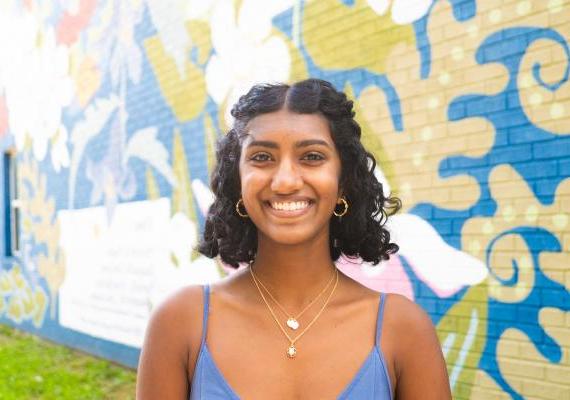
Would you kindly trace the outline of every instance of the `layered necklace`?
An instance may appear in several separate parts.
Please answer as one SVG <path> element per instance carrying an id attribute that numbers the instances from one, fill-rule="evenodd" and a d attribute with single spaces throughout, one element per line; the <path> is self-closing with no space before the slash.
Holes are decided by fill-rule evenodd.
<path id="1" fill-rule="evenodd" d="M 250 263 L 250 271 L 252 279 L 262 299 L 275 322 L 281 331 L 289 341 L 289 346 L 286 351 L 286 355 L 290 358 L 294 358 L 297 354 L 297 350 L 295 343 L 307 332 L 320 316 L 328 304 L 337 287 L 339 279 L 338 269 L 336 267 L 333 276 L 326 286 L 317 297 L 310 302 L 296 317 L 291 317 L 291 314 L 286 312 L 284 308 L 256 276 Z M 323 304 L 321 308 L 315 316 L 301 332 L 295 337 L 291 337 L 287 331 L 280 322 L 273 309 L 267 300 L 261 288 L 262 287 L 283 312 L 289 317 L 286 323 L 288 327 L 294 330 L 299 329 L 299 323 L 297 320 L 315 301 L 323 295 L 334 279 L 335 281 L 334 286 Z"/>
<path id="2" fill-rule="evenodd" d="M 330 279 L 327 284 L 319 294 L 298 313 L 294 315 L 286 310 L 277 300 L 254 272 L 250 265 L 250 270 L 253 280 L 264 290 L 280 309 L 288 318 L 286 324 L 291 330 L 296 330 L 300 327 L 299 318 L 326 292 L 334 280 L 336 274 L 333 272 Z"/>

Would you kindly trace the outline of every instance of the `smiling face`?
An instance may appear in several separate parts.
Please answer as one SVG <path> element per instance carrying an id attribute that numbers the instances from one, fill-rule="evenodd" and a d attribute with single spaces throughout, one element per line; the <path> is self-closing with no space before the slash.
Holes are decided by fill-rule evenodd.
<path id="1" fill-rule="evenodd" d="M 325 237 L 328 246 L 329 221 L 340 194 L 339 185 L 341 169 L 340 158 L 333 142 L 327 120 L 319 114 L 297 114 L 284 109 L 277 112 L 263 114 L 252 119 L 247 126 L 247 136 L 243 142 L 239 167 L 243 201 L 248 214 L 258 230 L 259 241 L 268 239 L 277 243 L 293 245 Z"/>

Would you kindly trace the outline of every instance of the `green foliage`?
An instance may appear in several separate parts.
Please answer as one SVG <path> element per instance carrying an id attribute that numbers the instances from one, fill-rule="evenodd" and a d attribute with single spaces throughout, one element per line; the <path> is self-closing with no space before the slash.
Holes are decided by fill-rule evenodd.
<path id="1" fill-rule="evenodd" d="M 135 399 L 135 390 L 136 372 L 72 350 L 66 347 L 50 343 L 31 335 L 20 332 L 0 324 L 0 400 L 38 399 L 56 399 L 60 400 L 71 399 Z"/>

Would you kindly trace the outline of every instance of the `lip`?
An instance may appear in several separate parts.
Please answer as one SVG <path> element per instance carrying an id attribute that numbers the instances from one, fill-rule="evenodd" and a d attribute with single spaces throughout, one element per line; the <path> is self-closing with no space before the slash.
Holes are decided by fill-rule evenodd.
<path id="1" fill-rule="evenodd" d="M 265 208 L 267 209 L 269 213 L 277 217 L 286 218 L 292 218 L 304 215 L 314 206 L 314 201 L 306 198 L 297 198 L 293 199 L 282 200 L 284 199 L 275 200 L 273 201 L 286 202 L 291 202 L 304 201 L 308 202 L 308 206 L 302 209 L 294 210 L 279 210 L 275 209 L 271 206 L 270 201 L 265 201 L 264 204 Z"/>

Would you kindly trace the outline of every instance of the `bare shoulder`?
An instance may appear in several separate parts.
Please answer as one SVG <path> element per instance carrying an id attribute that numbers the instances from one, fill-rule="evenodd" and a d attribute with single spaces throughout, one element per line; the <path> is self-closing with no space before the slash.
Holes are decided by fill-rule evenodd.
<path id="1" fill-rule="evenodd" d="M 389 294 L 385 303 L 384 323 L 386 328 L 383 332 L 382 343 L 389 350 L 395 373 L 395 383 L 396 398 L 401 399 L 451 399 L 449 384 L 445 363 L 435 328 L 428 314 L 417 304 L 403 296 L 395 294 Z M 425 392 L 429 388 L 429 395 Z"/>
<path id="2" fill-rule="evenodd" d="M 187 395 L 189 386 L 189 379 L 192 375 L 197 352 L 199 348 L 202 328 L 203 289 L 199 286 L 190 286 L 177 291 L 168 297 L 153 311 L 147 327 L 145 338 L 140 357 L 137 382 L 137 399 L 170 398 L 179 398 Z"/>
<path id="3" fill-rule="evenodd" d="M 200 286 L 193 285 L 182 288 L 170 295 L 159 304 L 152 313 L 151 322 L 157 323 L 163 327 L 162 323 L 178 325 L 200 321 L 201 319 L 203 304 L 203 288 Z"/>
<path id="4" fill-rule="evenodd" d="M 184 357 L 184 362 L 192 358 L 192 353 L 196 351 L 201 339 L 204 300 L 203 289 L 201 286 L 192 285 L 180 289 L 169 296 L 159 304 L 152 313 L 147 330 L 147 340 L 144 345 L 149 345 L 148 340 L 166 340 L 172 344 L 178 344 L 179 348 L 183 348 L 186 350 L 179 355 Z"/>
<path id="5" fill-rule="evenodd" d="M 428 314 L 418 305 L 404 296 L 397 294 L 387 294 L 384 314 L 384 323 L 387 328 L 383 333 L 385 337 L 387 344 L 393 351 L 396 370 L 400 369 L 403 365 L 403 361 L 416 355 L 424 349 L 429 348 L 439 348 L 439 344 L 434 326 Z"/>
<path id="6" fill-rule="evenodd" d="M 423 337 L 427 333 L 435 333 L 435 329 L 431 320 L 427 313 L 418 305 L 404 296 L 397 294 L 387 294 L 385 309 L 384 320 L 389 321 L 390 329 L 399 334 L 406 333 L 404 335 L 413 339 L 417 339 L 417 336 Z"/>

